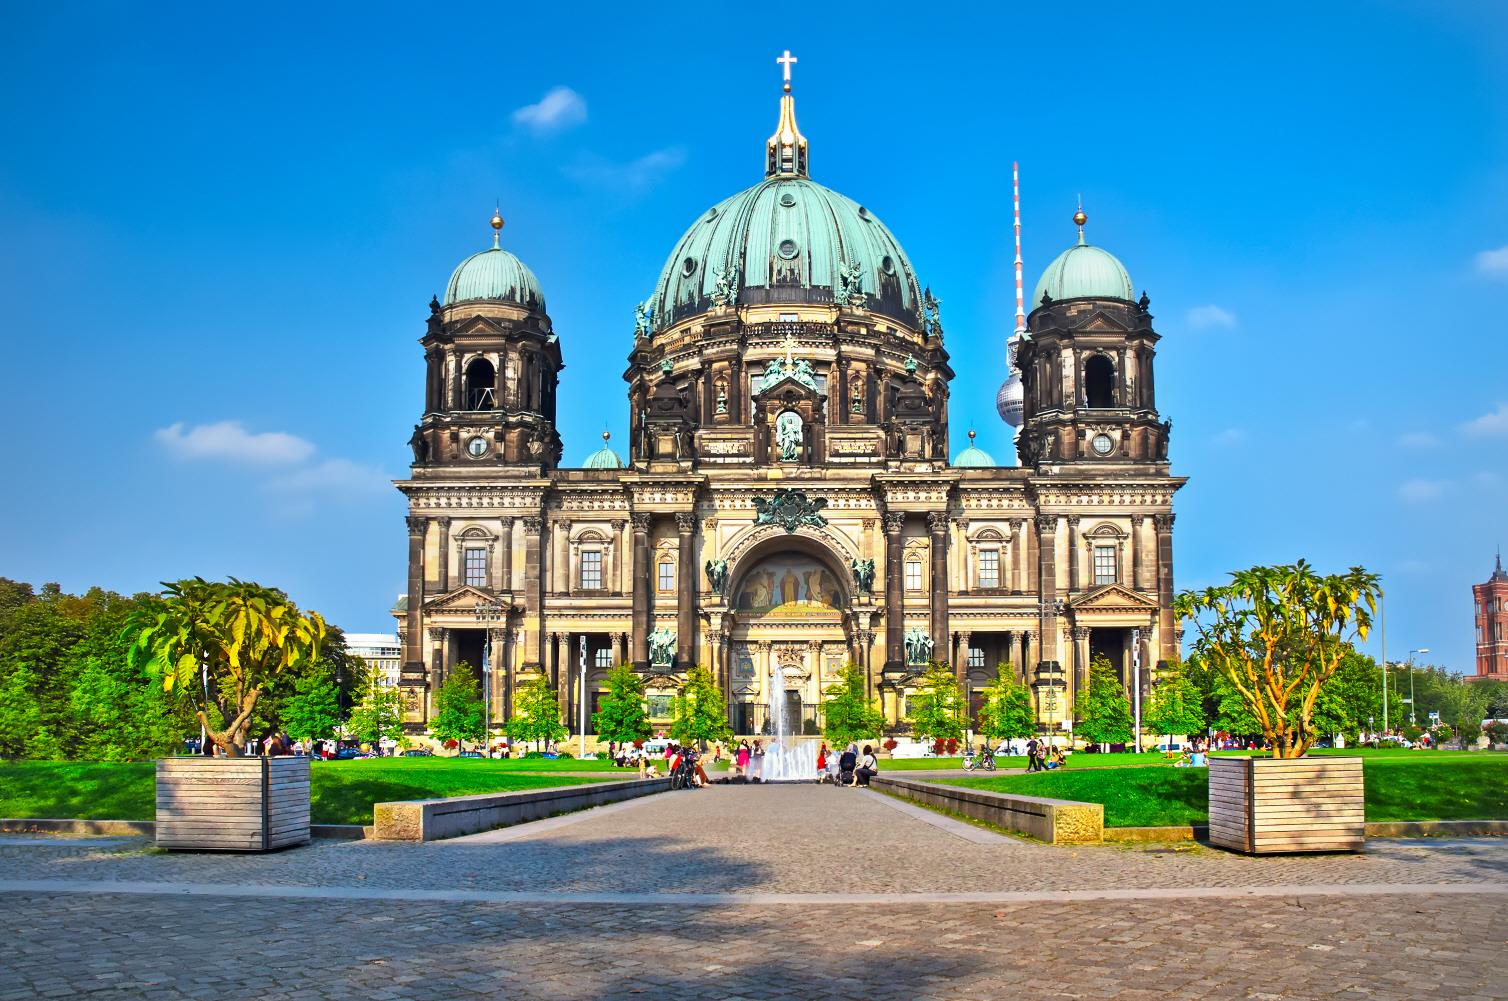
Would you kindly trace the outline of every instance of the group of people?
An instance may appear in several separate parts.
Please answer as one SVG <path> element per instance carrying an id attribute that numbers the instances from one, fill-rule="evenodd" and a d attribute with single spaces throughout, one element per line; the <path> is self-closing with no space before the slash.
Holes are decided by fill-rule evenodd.
<path id="1" fill-rule="evenodd" d="M 702 755 L 695 747 L 671 741 L 666 747 L 662 758 L 657 758 L 639 748 L 633 749 L 640 778 L 659 778 L 663 775 L 672 778 L 672 788 L 703 788 L 710 785 L 711 781 L 701 760 Z M 664 773 L 659 770 L 662 763 L 664 767 Z"/>
<path id="2" fill-rule="evenodd" d="M 1061 747 L 1033 737 L 1027 741 L 1026 750 L 1028 761 L 1027 772 L 1038 772 L 1066 767 L 1066 757 Z"/>
<path id="3" fill-rule="evenodd" d="M 830 751 L 824 742 L 819 748 L 817 759 L 817 776 L 819 783 L 830 782 L 836 786 L 867 787 L 874 776 L 878 774 L 878 762 L 871 745 L 864 745 L 861 752 L 856 742 L 851 742 L 841 753 Z"/>

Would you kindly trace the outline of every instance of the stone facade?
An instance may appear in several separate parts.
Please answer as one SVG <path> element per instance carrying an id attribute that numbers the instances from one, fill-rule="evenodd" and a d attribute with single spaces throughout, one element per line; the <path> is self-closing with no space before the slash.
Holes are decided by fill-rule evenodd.
<path id="1" fill-rule="evenodd" d="M 1476 667 L 1473 679 L 1488 679 L 1508 681 L 1508 571 L 1504 570 L 1499 554 L 1494 572 L 1486 582 L 1473 586 L 1476 635 Z"/>
<path id="2" fill-rule="evenodd" d="M 1157 412 L 1153 371 L 1157 340 L 1147 302 L 1091 295 L 1043 302 L 1031 312 L 1019 359 L 1025 398 L 1019 467 L 964 467 L 950 464 L 949 380 L 953 377 L 938 301 L 916 284 L 897 244 L 878 244 L 867 272 L 855 261 L 832 288 L 778 231 L 766 263 L 747 250 L 700 293 L 681 279 L 711 265 L 680 253 L 699 236 L 695 225 L 673 254 L 660 287 L 686 290 L 671 308 L 641 305 L 626 373 L 631 431 L 624 468 L 566 468 L 555 424 L 561 346 L 541 302 L 483 298 L 434 304 L 424 338 L 426 411 L 414 434 L 412 475 L 397 484 L 409 502 L 408 587 L 397 609 L 409 724 L 424 727 L 437 689 L 452 664 L 485 662 L 492 720 L 502 722 L 521 679 L 542 673 L 556 687 L 575 733 L 584 673 L 588 720 L 607 670 L 625 662 L 646 674 L 654 712 L 661 712 L 692 664 L 711 668 L 728 698 L 735 731 L 759 733 L 776 699 L 810 730 L 823 691 L 846 661 L 859 665 L 892 724 L 904 721 L 907 695 L 928 660 L 947 663 L 974 694 L 1006 663 L 1033 688 L 1044 728 L 1062 727 L 1093 656 L 1107 655 L 1126 677 L 1178 656 L 1172 605 L 1173 494 L 1184 483 L 1167 466 L 1169 425 Z M 816 189 L 830 206 L 840 197 L 806 180 L 804 155 L 795 168 L 773 159 L 766 185 L 750 189 L 749 202 L 801 211 Z M 866 210 L 844 200 L 854 213 L 850 225 L 888 234 Z M 746 224 L 738 248 L 762 238 Z"/>

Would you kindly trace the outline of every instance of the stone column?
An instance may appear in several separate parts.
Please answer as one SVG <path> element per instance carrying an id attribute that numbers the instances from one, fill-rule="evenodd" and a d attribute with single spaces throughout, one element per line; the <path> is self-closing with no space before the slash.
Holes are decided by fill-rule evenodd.
<path id="1" fill-rule="evenodd" d="M 518 644 L 517 630 L 505 627 L 501 632 L 503 637 L 502 682 L 502 695 L 501 718 L 504 723 L 511 719 L 513 702 L 513 689 L 515 654 Z"/>
<path id="2" fill-rule="evenodd" d="M 568 732 L 573 732 L 570 701 L 570 637 L 568 633 L 557 632 L 550 635 L 553 645 L 552 668 L 552 679 L 567 727 Z"/>
<path id="3" fill-rule="evenodd" d="M 650 515 L 643 513 L 635 513 L 630 516 L 633 534 L 633 551 L 631 572 L 632 582 L 632 661 L 636 668 L 646 668 L 649 660 L 647 641 L 651 574 L 649 541 Z"/>
<path id="4" fill-rule="evenodd" d="M 1129 585 L 1134 590 L 1142 590 L 1141 565 L 1141 535 L 1143 530 L 1144 516 L 1139 514 L 1131 515 L 1131 538 L 1130 542 L 1131 556 L 1131 569 Z"/>
<path id="5" fill-rule="evenodd" d="M 1030 675 L 1025 662 L 1026 654 L 1024 641 L 1025 635 L 1024 631 L 1015 631 L 1009 634 L 1009 640 L 1011 655 L 1011 661 L 1017 677 L 1023 679 Z"/>
<path id="6" fill-rule="evenodd" d="M 1021 530 L 1021 538 L 1022 562 L 1024 566 L 1024 580 L 1023 589 L 1026 594 L 1040 595 L 1040 569 L 1038 565 L 1040 557 L 1040 547 L 1037 540 L 1029 529 L 1030 522 L 1024 519 L 1018 522 Z"/>
<path id="7" fill-rule="evenodd" d="M 1055 555 L 1055 541 L 1059 517 L 1055 515 L 1039 515 L 1036 520 L 1037 528 L 1037 568 L 1040 618 L 1038 635 L 1041 639 L 1037 656 L 1038 661 L 1060 661 L 1057 639 L 1058 627 L 1056 607 L 1057 595 L 1057 579 Z"/>
<path id="8" fill-rule="evenodd" d="M 412 671 L 417 667 L 421 670 L 424 658 L 421 616 L 423 600 L 424 547 L 427 518 L 410 516 L 406 520 L 408 531 L 408 552 L 407 607 L 405 617 L 405 666 Z"/>
<path id="9" fill-rule="evenodd" d="M 523 641 L 523 663 L 542 664 L 545 658 L 543 634 L 543 605 L 541 553 L 541 534 L 543 527 L 543 518 L 536 516 L 523 517 L 524 535 L 524 551 L 523 582 L 524 600 Z"/>
<path id="10" fill-rule="evenodd" d="M 1083 691 L 1087 683 L 1090 657 L 1089 648 L 1089 641 L 1090 631 L 1088 627 L 1075 626 L 1072 631 L 1074 643 L 1074 664 L 1073 668 L 1074 686 L 1073 695 L 1076 699 L 1078 692 Z"/>
<path id="11" fill-rule="evenodd" d="M 552 536 L 551 558 L 547 576 L 547 592 L 560 593 L 568 593 L 572 587 L 569 553 L 569 536 L 572 522 L 567 519 L 557 519 L 554 523 L 554 530 Z"/>
<path id="12" fill-rule="evenodd" d="M 1072 515 L 1067 518 L 1068 530 L 1068 544 L 1069 580 L 1068 589 L 1070 594 L 1080 591 L 1080 555 L 1078 548 L 1080 516 Z"/>
<path id="13" fill-rule="evenodd" d="M 438 550 L 439 554 L 439 564 L 437 568 L 438 578 L 438 588 L 441 593 L 448 593 L 450 589 L 449 580 L 449 558 L 450 538 L 449 534 L 451 519 L 443 516 L 436 519 L 439 530 Z"/>
<path id="14" fill-rule="evenodd" d="M 624 589 L 622 585 L 622 568 L 625 545 L 623 537 L 625 522 L 620 519 L 611 522 L 613 534 L 608 556 L 608 566 L 604 567 L 604 587 L 611 593 L 622 593 Z"/>
<path id="15" fill-rule="evenodd" d="M 949 586 L 947 574 L 947 536 L 948 520 L 945 514 L 934 512 L 926 515 L 930 532 L 931 564 L 931 629 L 934 642 L 940 647 L 944 645 L 951 647 L 951 635 L 949 625 Z M 962 672 L 955 658 L 953 666 L 956 677 L 962 680 Z"/>
<path id="16" fill-rule="evenodd" d="M 625 663 L 627 659 L 627 638 L 625 634 L 621 633 L 612 633 L 613 655 L 613 666 L 616 667 Z"/>
<path id="17" fill-rule="evenodd" d="M 697 573 L 695 563 L 695 542 L 696 518 L 694 513 L 677 513 L 675 517 L 677 525 L 678 537 L 679 598 L 677 608 L 677 654 L 678 666 L 685 670 L 696 661 L 697 584 Z"/>
<path id="18" fill-rule="evenodd" d="M 971 647 L 971 632 L 961 632 L 957 633 L 958 641 L 958 663 L 957 672 L 959 677 L 966 677 L 969 669 L 969 658 Z"/>
<path id="19" fill-rule="evenodd" d="M 904 628 L 902 598 L 904 585 L 902 533 L 905 521 L 905 514 L 892 511 L 884 516 L 884 526 L 886 534 L 886 570 L 885 593 L 886 623 L 886 664 L 897 662 L 904 664 Z"/>
<path id="20" fill-rule="evenodd" d="M 1178 659 L 1179 654 L 1173 610 L 1174 593 L 1172 535 L 1175 514 L 1171 513 L 1153 515 L 1157 544 L 1158 600 L 1159 662 L 1173 661 Z"/>
<path id="21" fill-rule="evenodd" d="M 501 522 L 499 553 L 499 588 L 504 591 L 511 591 L 513 584 L 512 575 L 513 555 L 514 525 L 515 519 L 510 516 L 503 516 Z"/>

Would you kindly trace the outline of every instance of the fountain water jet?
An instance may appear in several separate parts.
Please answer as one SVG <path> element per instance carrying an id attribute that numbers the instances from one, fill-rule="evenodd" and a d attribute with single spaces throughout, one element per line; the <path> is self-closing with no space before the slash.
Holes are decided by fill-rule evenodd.
<path id="1" fill-rule="evenodd" d="M 794 781 L 811 781 L 816 779 L 816 746 L 814 742 L 795 739 L 795 729 L 800 721 L 789 719 L 783 670 L 776 664 L 772 664 L 767 682 L 769 705 L 769 718 L 773 732 L 764 755 L 761 778 L 765 782 Z"/>

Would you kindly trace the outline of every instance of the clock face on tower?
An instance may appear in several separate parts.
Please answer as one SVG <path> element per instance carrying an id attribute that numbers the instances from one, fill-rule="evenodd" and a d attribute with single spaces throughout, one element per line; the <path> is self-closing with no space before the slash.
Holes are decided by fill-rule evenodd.
<path id="1" fill-rule="evenodd" d="M 485 438 L 477 436 L 469 439 L 466 445 L 467 453 L 474 458 L 480 458 L 485 456 L 488 451 L 488 444 Z"/>
<path id="2" fill-rule="evenodd" d="M 1091 442 L 1092 448 L 1098 455 L 1105 456 L 1110 454 L 1113 449 L 1113 443 L 1111 438 L 1103 432 L 1094 436 Z"/>

